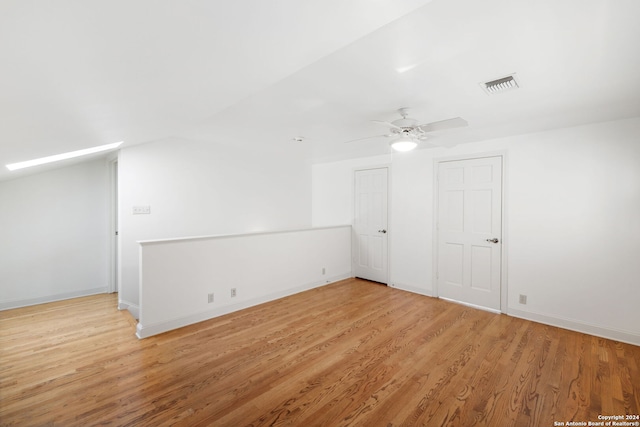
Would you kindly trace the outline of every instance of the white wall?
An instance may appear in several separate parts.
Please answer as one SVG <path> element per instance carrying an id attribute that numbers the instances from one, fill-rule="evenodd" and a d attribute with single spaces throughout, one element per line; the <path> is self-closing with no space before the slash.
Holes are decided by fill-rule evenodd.
<path id="1" fill-rule="evenodd" d="M 452 149 L 421 150 L 394 155 L 391 166 L 390 243 L 390 284 L 427 295 L 433 294 L 433 173 L 434 157 L 479 154 L 502 150 L 507 152 L 505 240 L 507 266 L 508 310 L 510 314 L 625 341 L 640 344 L 640 311 L 636 306 L 640 296 L 640 117 L 461 145 Z M 352 189 L 352 171 L 366 163 L 366 158 L 353 161 L 314 165 L 313 170 L 313 225 L 352 222 Z M 528 295 L 527 305 L 518 304 L 518 294 Z M 370 158 L 369 165 L 380 164 L 380 158 Z"/>
<path id="2" fill-rule="evenodd" d="M 248 153 L 239 148 L 208 142 L 172 139 L 122 149 L 119 158 L 119 210 L 121 259 L 120 308 L 128 308 L 136 317 L 139 300 L 139 246 L 136 241 L 203 235 L 226 234 L 309 227 L 311 222 L 311 167 L 296 150 L 270 153 Z M 132 206 L 147 205 L 151 207 L 151 215 L 132 215 Z"/>
<path id="3" fill-rule="evenodd" d="M 351 226 L 277 232 L 145 242 L 141 243 L 141 271 L 140 319 L 138 326 L 138 337 L 143 338 L 315 287 L 346 278 L 351 276 Z M 208 293 L 214 294 L 214 302 L 208 303 Z M 237 289 L 236 297 L 231 297 L 231 288 Z"/>
<path id="4" fill-rule="evenodd" d="M 0 222 L 2 229 L 0 248 L 0 308 L 11 308 L 107 291 L 109 283 L 109 184 L 107 163 L 103 158 L 63 168 L 0 183 Z"/>
<path id="5" fill-rule="evenodd" d="M 330 163 L 325 163 L 313 166 L 312 183 L 312 222 L 314 226 L 328 226 L 352 223 L 354 181 L 353 170 L 359 168 L 365 169 L 371 167 L 390 166 L 393 158 L 389 155 L 385 155 Z"/>
<path id="6" fill-rule="evenodd" d="M 376 167 L 390 167 L 389 223 L 390 283 L 397 287 L 428 295 L 432 293 L 431 284 L 432 234 L 431 230 L 432 218 L 432 188 L 428 183 L 432 181 L 433 168 L 432 151 L 422 150 L 408 153 L 401 153 L 313 165 L 312 189 L 313 225 L 318 226 L 352 223 L 353 217 L 354 170 Z"/>

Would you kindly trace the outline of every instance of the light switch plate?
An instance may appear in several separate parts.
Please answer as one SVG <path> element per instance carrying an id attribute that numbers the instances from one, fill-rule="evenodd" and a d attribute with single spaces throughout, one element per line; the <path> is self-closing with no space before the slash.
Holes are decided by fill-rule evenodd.
<path id="1" fill-rule="evenodd" d="M 146 206 L 133 206 L 132 211 L 133 215 L 148 214 L 150 214 L 150 206 L 148 205 L 144 205 Z"/>

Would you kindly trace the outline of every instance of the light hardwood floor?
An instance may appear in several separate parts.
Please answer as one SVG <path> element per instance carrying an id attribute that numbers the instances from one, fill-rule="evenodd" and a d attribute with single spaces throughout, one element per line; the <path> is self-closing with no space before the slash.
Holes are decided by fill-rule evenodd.
<path id="1" fill-rule="evenodd" d="M 174 425 L 195 426 L 290 425 L 297 426 L 421 426 L 553 426 L 555 422 L 598 421 L 598 415 L 640 414 L 640 347 L 634 346 L 491 313 L 358 280 L 350 279 L 143 340 L 135 338 L 135 321 L 125 312 L 117 312 L 115 295 L 101 295 L 0 312 L 0 425 L 30 425 L 82 426 L 103 425 L 150 426 Z"/>

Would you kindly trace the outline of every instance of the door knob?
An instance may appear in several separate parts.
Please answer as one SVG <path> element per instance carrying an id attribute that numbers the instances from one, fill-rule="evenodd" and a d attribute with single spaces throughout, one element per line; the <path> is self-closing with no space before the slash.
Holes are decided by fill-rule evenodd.
<path id="1" fill-rule="evenodd" d="M 496 243 L 497 243 L 500 241 L 496 238 L 492 238 L 494 239 L 486 239 L 487 242 Z"/>
<path id="2" fill-rule="evenodd" d="M 383 234 L 387 233 L 387 230 L 385 229 L 381 229 L 383 230 L 378 230 L 379 233 L 383 233 Z"/>

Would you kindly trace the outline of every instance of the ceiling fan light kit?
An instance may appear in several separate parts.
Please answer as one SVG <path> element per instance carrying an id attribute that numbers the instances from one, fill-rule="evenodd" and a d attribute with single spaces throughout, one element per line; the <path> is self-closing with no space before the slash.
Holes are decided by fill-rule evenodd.
<path id="1" fill-rule="evenodd" d="M 418 144 L 417 142 L 409 138 L 400 138 L 400 139 L 393 141 L 390 145 L 393 150 L 400 152 L 405 152 L 410 151 L 416 148 Z"/>

